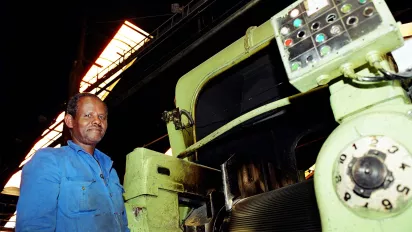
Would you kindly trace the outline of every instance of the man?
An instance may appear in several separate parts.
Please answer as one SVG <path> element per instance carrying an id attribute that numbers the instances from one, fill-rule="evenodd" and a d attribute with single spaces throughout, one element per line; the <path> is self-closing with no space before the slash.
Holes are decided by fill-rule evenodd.
<path id="1" fill-rule="evenodd" d="M 32 159 L 23 167 L 19 201 L 17 206 L 16 232 L 57 231 L 100 231 L 121 232 L 128 231 L 126 214 L 122 195 L 124 191 L 120 184 L 118 175 L 113 168 L 111 159 L 95 147 L 105 134 L 107 127 L 107 117 L 108 113 L 107 106 L 97 96 L 87 93 L 81 93 L 76 95 L 69 101 L 64 122 L 70 130 L 72 140 L 68 140 L 68 145 L 60 148 L 46 148 L 38 150 Z"/>

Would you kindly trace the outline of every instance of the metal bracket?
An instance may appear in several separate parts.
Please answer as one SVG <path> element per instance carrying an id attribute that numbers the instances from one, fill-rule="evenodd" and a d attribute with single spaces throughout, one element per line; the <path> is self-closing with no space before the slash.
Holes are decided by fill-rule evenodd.
<path id="1" fill-rule="evenodd" d="M 258 27 L 254 26 L 252 26 L 248 28 L 245 35 L 244 40 L 244 47 L 246 52 L 249 53 L 251 47 L 253 47 L 253 31 Z"/>
<path id="2" fill-rule="evenodd" d="M 173 122 L 176 130 L 180 130 L 192 127 L 194 125 L 194 121 L 190 113 L 190 112 L 187 111 L 183 109 L 181 110 L 178 109 L 180 108 L 176 108 L 171 111 L 164 111 L 162 115 L 162 120 L 166 122 L 166 123 Z M 185 125 L 183 125 L 182 120 L 182 115 L 186 116 L 187 120 L 188 118 L 189 123 Z"/>

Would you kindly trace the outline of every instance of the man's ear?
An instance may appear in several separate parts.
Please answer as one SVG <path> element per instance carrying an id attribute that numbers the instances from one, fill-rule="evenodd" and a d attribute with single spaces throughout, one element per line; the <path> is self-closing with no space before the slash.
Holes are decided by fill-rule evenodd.
<path id="1" fill-rule="evenodd" d="M 66 114 L 64 119 L 65 123 L 68 128 L 72 129 L 73 127 L 74 122 L 73 122 L 74 120 L 72 115 L 68 114 Z"/>

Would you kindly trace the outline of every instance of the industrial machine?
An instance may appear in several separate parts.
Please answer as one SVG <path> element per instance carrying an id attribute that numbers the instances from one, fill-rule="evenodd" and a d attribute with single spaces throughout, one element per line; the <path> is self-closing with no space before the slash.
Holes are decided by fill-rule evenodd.
<path id="1" fill-rule="evenodd" d="M 162 114 L 167 126 L 173 157 L 143 148 L 139 148 L 128 154 L 124 181 L 126 209 L 131 231 L 374 231 L 412 231 L 412 177 L 412 108 L 410 96 L 412 70 L 407 67 L 402 70 L 393 53 L 406 47 L 400 28 L 383 0 L 299 0 L 280 12 L 258 27 L 250 27 L 244 36 L 182 77 L 176 87 L 176 108 Z"/>

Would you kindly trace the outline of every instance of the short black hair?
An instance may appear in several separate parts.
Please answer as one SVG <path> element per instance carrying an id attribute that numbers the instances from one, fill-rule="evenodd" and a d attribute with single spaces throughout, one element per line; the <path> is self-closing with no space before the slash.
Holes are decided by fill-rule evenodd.
<path id="1" fill-rule="evenodd" d="M 66 113 L 71 115 L 74 117 L 76 116 L 78 108 L 78 103 L 81 98 L 86 97 L 91 97 L 95 98 L 99 100 L 103 103 L 105 107 L 106 113 L 108 113 L 108 108 L 105 102 L 102 101 L 99 97 L 94 94 L 90 93 L 78 93 L 72 97 L 69 101 L 67 105 L 67 108 Z"/>

